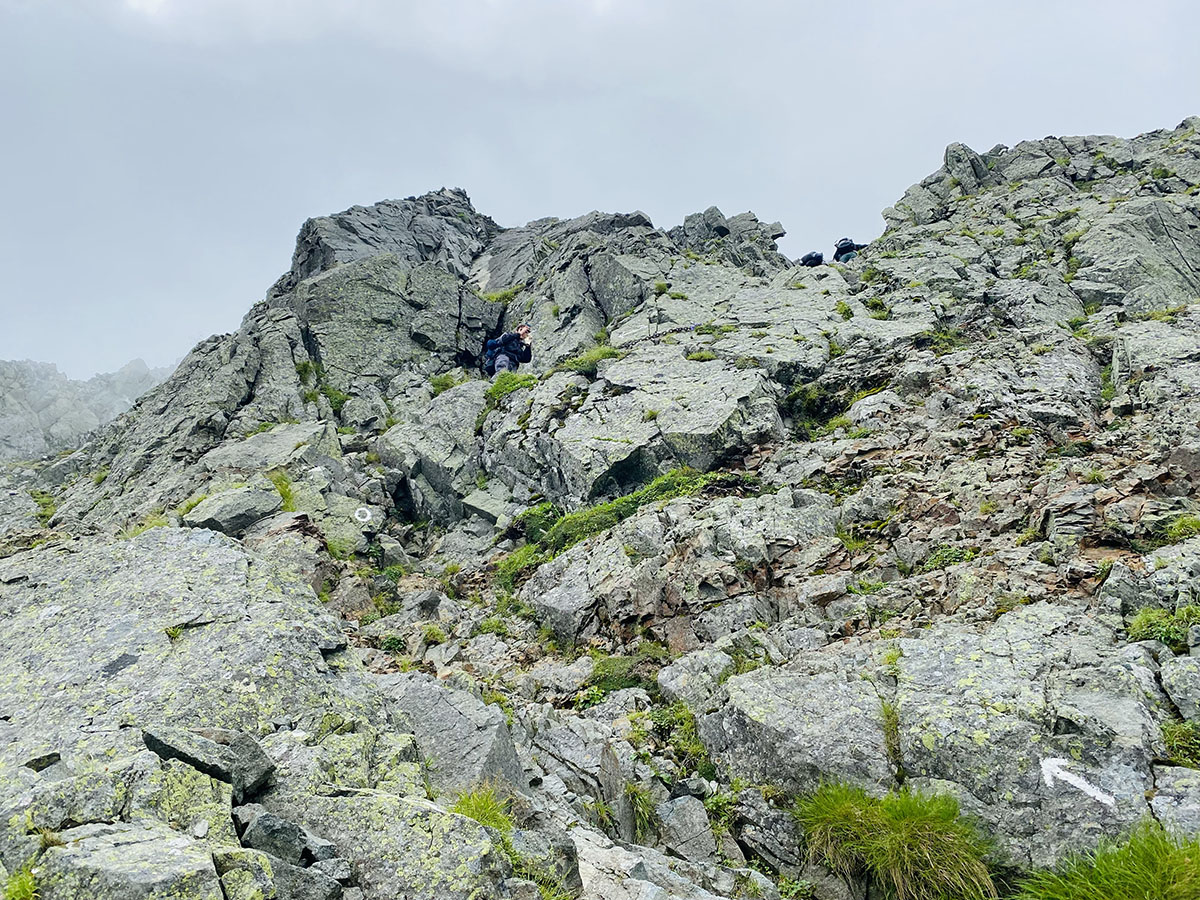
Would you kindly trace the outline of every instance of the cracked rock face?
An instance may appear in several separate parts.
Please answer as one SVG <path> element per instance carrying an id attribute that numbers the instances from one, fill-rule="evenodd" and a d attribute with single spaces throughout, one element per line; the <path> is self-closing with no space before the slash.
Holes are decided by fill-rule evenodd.
<path id="1" fill-rule="evenodd" d="M 952 795 L 1013 871 L 1049 866 L 1150 816 L 1181 834 L 1200 834 L 1200 787 L 1171 730 L 1200 728 L 1200 626 L 1192 625 L 1200 566 L 1200 119 L 1173 128 L 1132 138 L 1064 136 L 977 152 L 961 144 L 883 215 L 889 229 L 846 265 L 796 267 L 775 248 L 780 226 L 710 208 L 665 231 L 641 213 L 593 213 L 502 230 L 456 189 L 349 210 L 305 223 L 290 268 L 233 334 L 202 341 L 171 376 L 72 455 L 0 469 L 0 866 L 35 873 L 43 900 L 66 900 L 87 884 L 99 900 L 167 891 L 184 898 L 531 897 L 552 884 L 580 897 L 778 898 L 778 876 L 811 882 L 815 897 L 868 898 L 883 889 L 862 877 L 846 882 L 809 861 L 791 801 L 831 779 L 880 795 L 901 788 Z M 483 341 L 524 321 L 534 328 L 533 362 L 503 382 L 482 380 L 475 364 Z M 655 478 L 686 467 L 716 478 Z"/>

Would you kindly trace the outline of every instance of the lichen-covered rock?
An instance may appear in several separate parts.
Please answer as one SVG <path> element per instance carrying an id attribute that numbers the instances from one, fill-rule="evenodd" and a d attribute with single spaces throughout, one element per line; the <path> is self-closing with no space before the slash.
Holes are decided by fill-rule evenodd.
<path id="1" fill-rule="evenodd" d="M 382 676 L 376 680 L 383 692 L 413 723 L 416 741 L 429 765 L 429 779 L 442 792 L 467 791 L 485 783 L 503 784 L 518 790 L 528 789 L 503 712 L 495 705 L 485 704 L 470 693 L 445 686 L 427 676 L 415 674 Z"/>
<path id="2" fill-rule="evenodd" d="M 1192 838 L 1200 834 L 1200 771 L 1192 768 L 1168 766 L 1155 766 L 1153 771 L 1154 777 L 1154 792 L 1150 805 L 1155 819 L 1172 833 Z"/>
<path id="3" fill-rule="evenodd" d="M 656 807 L 663 844 L 673 853 L 693 862 L 714 863 L 717 857 L 717 846 L 704 804 L 700 799 L 690 796 L 682 796 L 662 802 Z"/>
<path id="4" fill-rule="evenodd" d="M 279 799 L 269 795 L 263 802 L 285 817 L 322 834 L 336 845 L 339 855 L 351 862 L 366 900 L 387 900 L 402 896 L 418 900 L 485 900 L 503 897 L 503 881 L 511 872 L 507 858 L 488 832 L 472 820 L 449 813 L 424 800 L 406 799 L 381 791 L 363 790 L 340 796 L 314 796 Z"/>
<path id="5" fill-rule="evenodd" d="M 282 502 L 279 493 L 270 487 L 241 487 L 209 496 L 183 517 L 189 527 L 209 529 L 238 537 L 254 523 L 281 509 Z"/>
<path id="6" fill-rule="evenodd" d="M 888 760 L 880 696 L 873 685 L 849 671 L 804 673 L 767 668 L 730 678 L 714 702 L 716 710 L 699 718 L 700 733 L 718 764 L 756 783 L 776 784 L 797 792 L 811 791 L 830 778 L 850 782 L 880 794 L 895 785 L 895 773 Z"/>
<path id="7" fill-rule="evenodd" d="M 0 694 L 11 738 L 0 751 L 0 766 L 11 767 L 51 750 L 73 764 L 119 752 L 130 754 L 142 750 L 141 728 L 156 722 L 184 728 L 218 727 L 258 734 L 293 724 L 315 729 L 330 710 L 369 719 L 382 717 L 381 701 L 346 648 L 346 638 L 304 581 L 245 551 L 229 538 L 204 530 L 156 528 L 124 543 L 79 542 L 69 557 L 70 579 L 61 578 L 62 552 L 46 549 L 0 561 Z"/>
<path id="8" fill-rule="evenodd" d="M 919 639 L 900 639 L 896 704 L 901 760 L 911 786 L 954 792 L 966 812 L 981 818 L 998 837 L 1004 850 L 1020 862 L 1045 865 L 1105 834 L 1114 834 L 1146 815 L 1146 792 L 1154 786 L 1149 765 L 1161 748 L 1160 725 L 1168 706 L 1155 681 L 1152 661 L 1143 649 L 1115 647 L 1112 630 L 1065 607 L 1038 603 L 1004 615 L 991 627 L 975 631 L 938 626 Z"/>
<path id="9" fill-rule="evenodd" d="M 43 900 L 76 900 L 84 896 L 98 900 L 141 900 L 145 898 L 169 898 L 181 900 L 223 900 L 224 896 L 211 854 L 206 846 L 163 826 L 116 824 L 85 825 L 62 832 L 59 837 L 63 844 L 49 848 L 38 862 L 38 886 Z"/>

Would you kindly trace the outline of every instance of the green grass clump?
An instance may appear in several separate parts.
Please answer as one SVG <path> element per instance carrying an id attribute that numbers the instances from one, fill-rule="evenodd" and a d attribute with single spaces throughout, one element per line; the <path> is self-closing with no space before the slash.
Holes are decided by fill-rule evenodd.
<path id="1" fill-rule="evenodd" d="M 1190 626 L 1200 623 L 1200 606 L 1183 606 L 1173 613 L 1167 610 L 1158 608 L 1142 608 L 1132 617 L 1127 626 L 1127 633 L 1131 641 L 1156 640 L 1164 644 L 1177 654 L 1186 654 L 1188 650 L 1187 637 Z"/>
<path id="2" fill-rule="evenodd" d="M 403 565 L 397 564 L 385 567 L 380 573 L 382 576 L 393 583 L 397 583 L 402 578 L 408 574 L 406 569 Z"/>
<path id="3" fill-rule="evenodd" d="M 546 561 L 548 557 L 540 551 L 537 543 L 527 543 L 508 554 L 497 564 L 496 582 L 499 587 L 510 592 L 515 590 L 519 585 L 533 570 Z"/>
<path id="4" fill-rule="evenodd" d="M 1200 896 L 1200 836 L 1187 839 L 1170 836 L 1157 823 L 1147 820 L 1136 827 L 1124 841 L 1102 840 L 1096 850 L 1069 859 L 1053 871 L 1036 872 L 1025 880 L 1014 900 L 1192 900 Z"/>
<path id="5" fill-rule="evenodd" d="M 612 527 L 635 513 L 641 507 L 647 504 L 699 493 L 710 486 L 725 486 L 732 487 L 749 482 L 739 476 L 716 472 L 702 474 L 685 467 L 670 472 L 655 479 L 648 485 L 630 494 L 564 516 L 551 527 L 540 542 L 544 549 L 556 554 L 593 535 Z"/>
<path id="6" fill-rule="evenodd" d="M 685 466 L 658 477 L 648 485 L 630 494 L 564 516 L 551 504 L 542 504 L 521 515 L 529 517 L 521 521 L 528 542 L 510 553 L 497 564 L 496 585 L 510 593 L 535 569 L 575 544 L 612 527 L 635 513 L 646 504 L 699 493 L 707 489 L 757 488 L 756 479 L 722 472 L 700 473 Z"/>
<path id="7" fill-rule="evenodd" d="M 92 476 L 92 481 L 94 485 L 98 486 L 104 483 L 109 474 L 109 468 L 105 466 L 97 470 Z"/>
<path id="8" fill-rule="evenodd" d="M 493 828 L 506 836 L 514 830 L 515 824 L 510 814 L 510 800 L 499 795 L 497 787 L 485 785 L 471 791 L 460 793 L 455 803 L 451 808 L 451 812 L 473 819 L 486 827 Z"/>
<path id="9" fill-rule="evenodd" d="M 323 384 L 320 388 L 320 393 L 324 395 L 328 401 L 333 412 L 338 415 L 346 402 L 350 399 L 350 395 L 328 384 Z"/>
<path id="10" fill-rule="evenodd" d="M 952 565 L 973 560 L 976 554 L 973 549 L 955 547 L 948 545 L 940 545 L 929 555 L 919 569 L 919 573 L 926 573 Z"/>
<path id="11" fill-rule="evenodd" d="M 434 646 L 443 643 L 447 640 L 447 636 L 445 632 L 439 625 L 434 624 L 430 624 L 425 626 L 422 632 L 422 637 L 425 644 L 429 646 Z"/>
<path id="12" fill-rule="evenodd" d="M 710 780 L 716 778 L 716 769 L 699 735 L 695 717 L 689 708 L 680 700 L 669 706 L 656 708 L 650 712 L 649 717 L 656 730 L 664 739 L 680 767 L 686 771 L 693 771 Z"/>
<path id="13" fill-rule="evenodd" d="M 352 555 L 355 549 L 356 542 L 350 539 L 341 539 L 334 538 L 326 540 L 326 548 L 332 558 L 338 560 L 346 560 Z"/>
<path id="14" fill-rule="evenodd" d="M 1162 725 L 1162 734 L 1170 760 L 1178 764 L 1200 769 L 1200 721 L 1189 721 L 1183 722 L 1169 721 Z"/>
<path id="15" fill-rule="evenodd" d="M 557 371 L 569 371 L 591 378 L 596 376 L 600 362 L 607 359 L 621 358 L 623 354 L 617 349 L 606 344 L 590 348 L 579 354 L 563 361 L 556 366 Z"/>
<path id="16" fill-rule="evenodd" d="M 181 518 L 189 513 L 205 499 L 207 498 L 207 494 L 198 494 L 190 497 L 182 503 L 176 509 L 176 514 Z"/>
<path id="17" fill-rule="evenodd" d="M 986 845 L 971 825 L 960 818 L 957 801 L 950 796 L 921 794 L 902 790 L 879 799 L 868 796 L 862 789 L 843 784 L 829 784 L 797 802 L 793 814 L 805 833 L 809 857 L 844 876 L 867 873 L 897 900 L 983 900 L 997 896 L 986 861 Z"/>
<path id="18" fill-rule="evenodd" d="M 522 284 L 513 286 L 499 291 L 481 294 L 481 298 L 487 302 L 505 305 L 509 304 L 526 286 Z"/>
<path id="19" fill-rule="evenodd" d="M 510 633 L 506 623 L 500 616 L 489 616 L 481 621 L 475 628 L 475 634 L 493 634 L 502 637 L 507 637 Z"/>
<path id="20" fill-rule="evenodd" d="M 301 383 L 307 385 L 315 378 L 319 381 L 324 375 L 322 368 L 316 363 L 310 360 L 304 360 L 296 364 L 295 368 Z"/>
<path id="21" fill-rule="evenodd" d="M 30 497 L 34 500 L 38 508 L 36 515 L 37 520 L 43 527 L 47 526 L 57 510 L 55 498 L 49 493 L 39 490 L 31 490 L 29 493 Z"/>
<path id="22" fill-rule="evenodd" d="M 1200 534 L 1200 517 L 1189 514 L 1181 514 L 1172 519 L 1163 530 L 1163 534 L 1169 543 L 1177 543 Z"/>
<path id="23" fill-rule="evenodd" d="M 464 382 L 457 379 L 452 371 L 445 373 L 433 376 L 429 379 L 429 383 L 435 397 L 448 390 Z"/>
<path id="24" fill-rule="evenodd" d="M 30 869 L 26 867 L 10 875 L 4 886 L 3 900 L 38 900 L 39 894 L 35 877 Z"/>
<path id="25" fill-rule="evenodd" d="M 966 346 L 967 342 L 960 329 L 953 327 L 943 327 L 918 334 L 915 339 L 916 346 L 920 348 L 928 347 L 938 356 L 946 355 Z"/>
<path id="26" fill-rule="evenodd" d="M 508 371 L 500 374 L 490 386 L 485 394 L 486 399 L 493 408 L 510 395 L 518 390 L 531 388 L 537 384 L 537 377 L 532 374 L 524 374 Z"/>
<path id="27" fill-rule="evenodd" d="M 836 310 L 843 320 L 848 320 L 852 318 L 854 314 L 853 310 L 845 300 L 838 300 L 835 305 Z"/>
<path id="28" fill-rule="evenodd" d="M 643 843 L 646 838 L 653 834 L 659 821 L 653 799 L 648 790 L 640 785 L 630 782 L 626 787 L 626 794 L 631 804 L 634 816 L 635 830 L 635 840 L 639 843 Z"/>
<path id="29" fill-rule="evenodd" d="M 538 542 L 546 533 L 563 515 L 562 511 L 554 504 L 550 502 L 545 502 L 522 512 L 513 519 L 512 526 L 515 530 L 524 535 L 527 541 Z"/>
<path id="30" fill-rule="evenodd" d="M 717 359 L 716 354 L 711 351 L 702 349 L 687 354 L 686 357 L 689 361 L 711 361 Z"/>
<path id="31" fill-rule="evenodd" d="M 511 801 L 500 794 L 495 786 L 485 785 L 459 795 L 450 811 L 470 818 L 499 833 L 499 847 L 508 858 L 517 877 L 533 882 L 537 887 L 541 900 L 572 900 L 573 896 L 560 879 L 553 874 L 542 860 L 524 858 L 516 852 L 510 837 L 516 825 L 510 811 Z"/>
<path id="32" fill-rule="evenodd" d="M 296 503 L 291 480 L 287 472 L 282 469 L 275 469 L 265 475 L 274 486 L 282 501 L 281 510 L 285 512 L 296 512 Z"/>
<path id="33" fill-rule="evenodd" d="M 118 538 L 122 540 L 129 540 L 153 528 L 162 527 L 167 527 L 169 522 L 165 515 L 160 512 L 152 512 L 145 517 L 141 523 L 127 527 L 118 533 Z"/>

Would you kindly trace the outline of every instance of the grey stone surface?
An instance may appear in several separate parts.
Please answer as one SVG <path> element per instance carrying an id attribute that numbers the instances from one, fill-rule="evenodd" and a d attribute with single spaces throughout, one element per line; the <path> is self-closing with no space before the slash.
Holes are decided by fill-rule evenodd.
<path id="1" fill-rule="evenodd" d="M 148 748 L 165 760 L 178 759 L 206 774 L 231 784 L 233 788 L 233 803 L 242 804 L 265 785 L 275 767 L 252 738 L 245 733 L 221 729 L 208 730 L 208 734 L 198 734 L 176 728 L 152 726 L 143 730 L 143 738 Z"/>
<path id="2" fill-rule="evenodd" d="M 690 861 L 711 863 L 716 861 L 717 847 L 702 799 L 690 796 L 682 796 L 660 803 L 657 807 L 662 842 L 672 852 Z"/>
<path id="3" fill-rule="evenodd" d="M 140 900 L 144 898 L 178 898 L 182 900 L 223 900 L 223 894 L 210 852 L 206 846 L 161 826 L 134 825 L 120 823 L 111 825 L 84 825 L 61 833 L 62 846 L 50 847 L 39 862 L 38 881 L 40 896 L 46 900 L 75 900 L 84 896 L 98 900 Z"/>
<path id="4" fill-rule="evenodd" d="M 1200 719 L 1200 657 L 1190 656 L 1166 659 L 1161 662 L 1161 678 L 1164 689 L 1185 719 Z"/>
<path id="5" fill-rule="evenodd" d="M 411 718 L 418 746 L 429 763 L 429 778 L 440 792 L 467 791 L 487 782 L 506 785 L 517 790 L 526 790 L 527 786 L 504 715 L 497 707 L 483 703 L 473 695 L 441 684 L 427 676 L 416 674 L 382 676 L 377 681 L 382 692 Z"/>
<path id="6" fill-rule="evenodd" d="M 234 536 L 239 536 L 255 523 L 281 509 L 282 501 L 278 492 L 271 488 L 242 487 L 209 496 L 183 517 L 189 527 L 210 529 Z"/>
<path id="7" fill-rule="evenodd" d="M 1150 803 L 1155 818 L 1172 833 L 1191 838 L 1200 835 L 1200 770 L 1184 767 L 1154 766 L 1154 795 Z"/>

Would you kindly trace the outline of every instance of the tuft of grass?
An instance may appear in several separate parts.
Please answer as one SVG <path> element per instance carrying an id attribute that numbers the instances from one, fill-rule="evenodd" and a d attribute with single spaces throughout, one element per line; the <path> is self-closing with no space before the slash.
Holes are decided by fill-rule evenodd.
<path id="1" fill-rule="evenodd" d="M 176 509 L 176 514 L 181 518 L 192 511 L 197 506 L 207 498 L 208 494 L 198 494 L 190 497 L 182 503 Z"/>
<path id="2" fill-rule="evenodd" d="M 860 579 L 847 585 L 847 592 L 856 595 L 867 595 L 876 593 L 884 589 L 885 585 L 884 581 Z"/>
<path id="3" fill-rule="evenodd" d="M 486 392 L 485 397 L 493 407 L 516 391 L 536 386 L 537 379 L 535 375 L 527 373 L 524 374 L 510 371 L 501 373 L 490 386 Z"/>
<path id="4" fill-rule="evenodd" d="M 103 466 L 92 475 L 92 481 L 94 485 L 98 486 L 104 483 L 109 474 L 109 469 L 107 466 Z"/>
<path id="5" fill-rule="evenodd" d="M 496 616 L 489 616 L 481 621 L 475 628 L 475 634 L 493 634 L 502 637 L 507 637 L 510 633 L 507 625 L 502 617 Z"/>
<path id="6" fill-rule="evenodd" d="M 492 828 L 506 836 L 514 830 L 515 824 L 510 812 L 510 799 L 501 796 L 497 788 L 492 785 L 485 785 L 460 794 L 451 808 L 451 812 L 468 817 L 487 827 Z"/>
<path id="7" fill-rule="evenodd" d="M 47 526 L 57 510 L 55 498 L 49 493 L 39 490 L 31 490 L 29 493 L 30 497 L 34 500 L 38 508 L 36 515 L 37 520 L 43 527 Z"/>
<path id="8" fill-rule="evenodd" d="M 429 646 L 434 646 L 443 643 L 447 640 L 447 636 L 444 630 L 438 624 L 430 624 L 425 626 L 422 632 L 422 637 L 425 644 Z"/>
<path id="9" fill-rule="evenodd" d="M 40 896 L 35 877 L 29 866 L 11 874 L 4 885 L 3 900 L 38 900 Z"/>
<path id="10" fill-rule="evenodd" d="M 435 397 L 448 390 L 464 382 L 466 379 L 461 381 L 456 378 L 453 372 L 449 372 L 433 376 L 429 379 L 429 383 Z"/>
<path id="11" fill-rule="evenodd" d="M 505 305 L 509 303 L 524 289 L 525 285 L 521 283 L 499 291 L 481 294 L 481 298 L 487 302 Z"/>
<path id="12" fill-rule="evenodd" d="M 927 347 L 933 350 L 936 356 L 943 356 L 966 346 L 967 342 L 960 329 L 956 327 L 941 327 L 936 329 L 921 333 L 915 336 L 915 345 L 919 348 Z"/>
<path id="13" fill-rule="evenodd" d="M 1169 835 L 1155 822 L 1145 819 L 1123 840 L 1103 839 L 1094 851 L 1071 857 L 1053 871 L 1035 872 L 1024 880 L 1013 900 L 1132 900 L 1139 898 L 1158 900 L 1192 900 L 1200 895 L 1200 836 L 1187 839 Z"/>
<path id="14" fill-rule="evenodd" d="M 562 510 L 551 502 L 545 502 L 528 509 L 516 516 L 510 526 L 519 533 L 524 535 L 527 541 L 534 542 L 540 541 L 546 533 L 563 515 Z"/>
<path id="15" fill-rule="evenodd" d="M 145 517 L 140 524 L 129 526 L 118 533 L 118 539 L 123 540 L 129 540 L 153 528 L 162 527 L 167 527 L 169 522 L 165 515 L 160 512 L 152 512 Z"/>
<path id="16" fill-rule="evenodd" d="M 401 578 L 408 574 L 406 569 L 403 565 L 396 564 L 385 567 L 379 574 L 393 583 L 397 583 Z"/>
<path id="17" fill-rule="evenodd" d="M 835 309 L 843 320 L 850 320 L 854 315 L 853 310 L 845 300 L 838 300 L 835 305 Z"/>
<path id="18" fill-rule="evenodd" d="M 626 794 L 631 804 L 634 816 L 636 842 L 643 843 L 656 829 L 659 821 L 653 800 L 647 789 L 635 783 L 629 783 L 626 787 Z"/>
<path id="19" fill-rule="evenodd" d="M 687 354 L 685 359 L 692 361 L 711 361 L 717 358 L 713 352 L 705 349 L 701 349 Z"/>
<path id="20" fill-rule="evenodd" d="M 496 582 L 499 587 L 510 592 L 515 591 L 534 569 L 550 558 L 540 551 L 537 543 L 527 543 L 505 556 L 497 565 Z"/>
<path id="21" fill-rule="evenodd" d="M 350 395 L 328 384 L 322 384 L 319 390 L 327 399 L 333 412 L 339 414 L 345 403 L 350 399 Z"/>
<path id="22" fill-rule="evenodd" d="M 324 375 L 318 364 L 308 360 L 303 360 L 295 365 L 296 371 L 302 385 L 308 385 L 315 378 L 319 380 Z"/>
<path id="23" fill-rule="evenodd" d="M 1162 725 L 1162 733 L 1169 759 L 1174 763 L 1194 768 L 1200 769 L 1200 721 L 1187 721 L 1183 722 L 1169 721 Z"/>
<path id="24" fill-rule="evenodd" d="M 703 473 L 684 467 L 667 473 L 655 479 L 648 485 L 630 494 L 563 516 L 549 530 L 540 542 L 543 549 L 554 553 L 558 553 L 591 536 L 612 527 L 635 513 L 644 505 L 699 493 L 707 488 L 724 487 L 753 486 L 753 482 L 739 476 L 719 472 Z"/>
<path id="25" fill-rule="evenodd" d="M 871 546 L 872 542 L 869 538 L 859 537 L 855 534 L 853 527 L 847 529 L 839 525 L 835 533 L 847 551 L 852 552 L 857 552 Z"/>
<path id="26" fill-rule="evenodd" d="M 335 538 L 326 540 L 327 551 L 334 560 L 346 560 L 353 554 L 355 547 L 355 541 L 348 539 L 340 539 Z"/>
<path id="27" fill-rule="evenodd" d="M 601 344 L 563 361 L 554 368 L 558 371 L 569 371 L 591 378 L 596 376 L 600 362 L 607 359 L 621 358 L 623 354 L 618 349 L 606 344 Z"/>
<path id="28" fill-rule="evenodd" d="M 986 846 L 972 825 L 960 818 L 957 801 L 949 796 L 924 794 L 902 790 L 879 799 L 868 796 L 862 789 L 843 784 L 828 784 L 796 803 L 793 812 L 806 836 L 810 860 L 822 863 L 843 876 L 866 872 L 897 900 L 981 900 L 998 897 L 986 863 Z"/>
<path id="29" fill-rule="evenodd" d="M 976 554 L 971 548 L 961 548 L 948 545 L 939 545 L 926 559 L 918 571 L 923 574 L 952 565 L 973 560 Z"/>
<path id="30" fill-rule="evenodd" d="M 705 746 L 700 738 L 695 718 L 690 709 L 680 700 L 669 706 L 657 708 L 650 712 L 649 717 L 657 733 L 663 737 L 680 767 L 686 771 L 693 771 L 710 780 L 716 778 L 716 770 Z"/>
<path id="31" fill-rule="evenodd" d="M 1160 608 L 1144 608 L 1135 613 L 1126 627 L 1130 641 L 1156 640 L 1166 645 L 1176 654 L 1186 654 L 1188 650 L 1187 637 L 1189 628 L 1193 625 L 1200 624 L 1200 607 L 1188 605 L 1180 608 L 1173 613 Z"/>
<path id="32" fill-rule="evenodd" d="M 1200 534 L 1200 517 L 1190 514 L 1180 514 L 1172 519 L 1163 530 L 1163 534 L 1168 543 L 1177 543 Z"/>
<path id="33" fill-rule="evenodd" d="M 290 477 L 284 469 L 276 469 L 266 473 L 266 477 L 273 484 L 281 499 L 282 503 L 281 510 L 285 512 L 296 512 L 296 503 Z"/>

